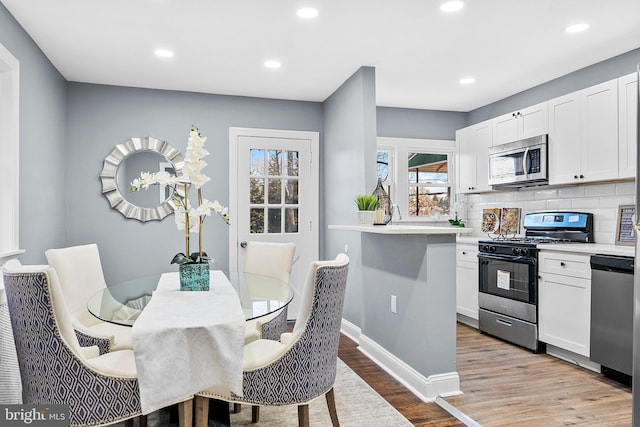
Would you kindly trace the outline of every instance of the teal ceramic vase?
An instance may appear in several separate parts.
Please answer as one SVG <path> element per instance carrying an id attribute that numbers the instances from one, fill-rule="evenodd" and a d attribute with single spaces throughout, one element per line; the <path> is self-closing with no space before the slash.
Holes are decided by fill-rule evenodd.
<path id="1" fill-rule="evenodd" d="M 190 263 L 188 264 L 181 264 L 179 267 L 180 289 L 182 291 L 209 291 L 210 285 L 210 278 L 209 263 Z"/>

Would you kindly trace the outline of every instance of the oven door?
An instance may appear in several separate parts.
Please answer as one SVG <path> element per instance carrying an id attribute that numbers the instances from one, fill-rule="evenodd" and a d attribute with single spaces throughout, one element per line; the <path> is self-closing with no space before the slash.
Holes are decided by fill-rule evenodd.
<path id="1" fill-rule="evenodd" d="M 514 256 L 495 254 L 488 254 L 478 253 L 479 263 L 479 292 L 534 305 L 537 305 L 537 261 L 535 258 Z"/>

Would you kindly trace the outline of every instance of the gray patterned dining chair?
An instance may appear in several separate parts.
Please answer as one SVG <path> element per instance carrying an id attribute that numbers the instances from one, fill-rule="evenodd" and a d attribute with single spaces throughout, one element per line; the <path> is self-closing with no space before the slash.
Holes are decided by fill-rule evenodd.
<path id="1" fill-rule="evenodd" d="M 247 242 L 244 271 L 248 273 L 253 273 L 273 277 L 284 282 L 289 282 L 293 264 L 296 246 L 292 243 L 281 243 L 252 241 Z M 267 316 L 247 321 L 245 333 L 245 344 L 258 339 L 267 339 L 278 340 L 281 334 L 286 332 L 288 311 L 286 307 Z"/>
<path id="2" fill-rule="evenodd" d="M 49 249 L 45 253 L 49 265 L 55 269 L 61 285 L 66 304 L 70 311 L 73 319 L 73 325 L 81 345 L 85 346 L 98 345 L 101 354 L 114 350 L 129 349 L 133 348 L 131 328 L 111 323 L 98 319 L 87 310 L 87 303 L 90 297 L 106 288 L 98 247 L 95 243 L 56 249 Z"/>
<path id="3" fill-rule="evenodd" d="M 3 268 L 3 276 L 23 388 L 22 392 L 23 404 L 44 405 L 56 404 L 69 405 L 71 426 L 97 426 L 128 420 L 141 414 L 139 390 L 133 350 L 114 351 L 100 356 L 97 346 L 81 347 L 72 325 L 73 320 L 69 314 L 55 270 L 49 266 L 22 266 L 18 261 L 9 261 Z"/>
<path id="4" fill-rule="evenodd" d="M 280 341 L 261 339 L 251 342 L 244 347 L 243 368 L 243 396 L 221 396 L 214 390 L 205 390 L 196 395 L 196 427 L 205 427 L 208 414 L 208 398 L 253 405 L 252 422 L 259 422 L 259 406 L 273 406 L 298 405 L 299 426 L 309 426 L 309 401 L 325 394 L 333 426 L 339 426 L 335 405 L 333 387 L 336 376 L 339 340 L 348 270 L 349 259 L 346 254 L 339 254 L 335 260 L 312 262 L 307 274 L 307 279 L 301 298 L 298 315 L 292 332 L 283 334 Z"/>

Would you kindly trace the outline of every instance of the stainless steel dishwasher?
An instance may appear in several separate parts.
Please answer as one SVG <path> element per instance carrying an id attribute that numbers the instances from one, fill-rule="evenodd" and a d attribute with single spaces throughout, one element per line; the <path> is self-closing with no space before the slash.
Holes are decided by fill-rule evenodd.
<path id="1" fill-rule="evenodd" d="M 591 260 L 591 321 L 590 344 L 590 359 L 600 364 L 602 373 L 613 377 L 626 383 L 630 381 L 632 373 L 633 341 L 634 261 L 633 257 L 602 255 L 592 255 Z"/>

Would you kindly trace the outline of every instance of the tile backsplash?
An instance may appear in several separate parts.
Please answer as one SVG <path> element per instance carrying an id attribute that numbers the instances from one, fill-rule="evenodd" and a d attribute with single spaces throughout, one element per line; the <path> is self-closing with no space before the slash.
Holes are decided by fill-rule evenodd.
<path id="1" fill-rule="evenodd" d="M 481 236 L 482 211 L 486 208 L 522 208 L 522 217 L 528 213 L 543 211 L 566 211 L 589 212 L 594 214 L 594 223 L 595 243 L 614 244 L 617 224 L 618 209 L 620 205 L 633 205 L 635 201 L 635 182 L 625 182 L 623 183 L 612 183 L 565 187 L 535 187 L 509 191 L 503 191 L 480 194 L 459 195 L 459 199 L 466 201 L 465 212 L 461 216 L 467 226 L 474 229 L 474 235 Z"/>

